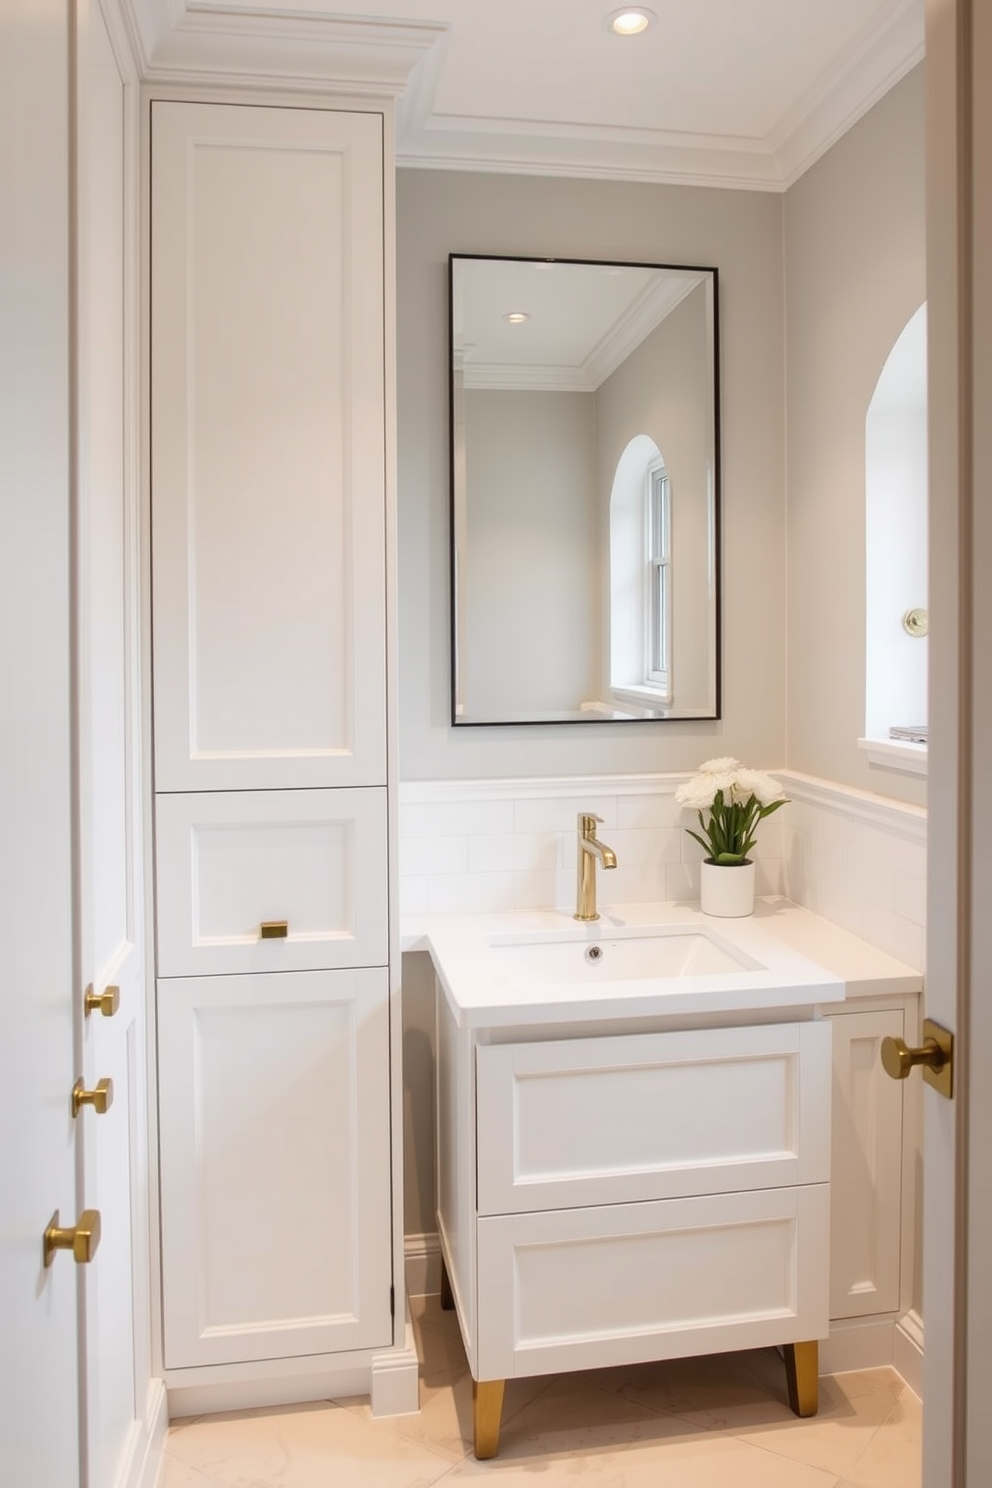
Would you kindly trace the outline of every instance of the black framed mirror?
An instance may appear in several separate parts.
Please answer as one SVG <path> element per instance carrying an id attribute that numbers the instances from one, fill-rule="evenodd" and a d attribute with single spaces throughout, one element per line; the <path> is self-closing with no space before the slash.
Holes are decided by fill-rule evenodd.
<path id="1" fill-rule="evenodd" d="M 452 720 L 458 726 L 717 718 L 720 704 L 718 305 L 716 268 L 454 254 L 449 258 L 450 344 Z"/>

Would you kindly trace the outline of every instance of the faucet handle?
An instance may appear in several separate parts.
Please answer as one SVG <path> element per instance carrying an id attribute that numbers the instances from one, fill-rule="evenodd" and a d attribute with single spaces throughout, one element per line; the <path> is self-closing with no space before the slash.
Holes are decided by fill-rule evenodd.
<path id="1" fill-rule="evenodd" d="M 595 826 L 603 822 L 603 818 L 593 813 L 579 812 L 577 818 L 577 822 L 580 835 L 584 838 L 591 838 L 595 836 Z"/>

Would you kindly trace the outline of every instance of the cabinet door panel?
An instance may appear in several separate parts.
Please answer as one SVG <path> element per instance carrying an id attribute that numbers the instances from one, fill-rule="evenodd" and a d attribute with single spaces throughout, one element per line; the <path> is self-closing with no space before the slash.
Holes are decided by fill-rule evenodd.
<path id="1" fill-rule="evenodd" d="M 834 1028 L 834 1082 L 832 1116 L 831 1318 L 842 1319 L 898 1310 L 900 1303 L 900 1256 L 902 1181 L 902 1118 L 904 1087 L 886 1076 L 880 1062 L 880 1045 L 883 1037 L 904 1035 L 904 1009 L 895 1008 L 881 1012 L 850 1012 L 830 1017 Z"/>
<path id="2" fill-rule="evenodd" d="M 479 1047 L 477 1055 L 479 1171 L 479 1211 L 483 1214 L 511 1213 L 587 1204 L 604 1204 L 824 1181 L 829 1175 L 830 1026 L 824 1022 Z"/>
<path id="3" fill-rule="evenodd" d="M 388 959 L 385 789 L 375 787 L 356 790 L 192 793 L 159 796 L 156 801 L 156 863 L 158 894 L 158 973 L 163 977 L 190 975 L 385 965 Z M 287 921 L 286 938 L 261 939 L 262 922 Z"/>
<path id="4" fill-rule="evenodd" d="M 156 787 L 160 791 L 381 784 L 385 782 L 384 495 L 384 397 L 381 116 L 312 110 L 155 102 L 152 127 L 152 492 Z"/>
<path id="5" fill-rule="evenodd" d="M 385 969 L 180 979 L 158 983 L 161 1172 L 165 1363 L 170 1368 L 389 1346 L 391 1339 L 390 1289 L 391 1279 L 387 977 Z"/>
<path id="6" fill-rule="evenodd" d="M 827 1331 L 827 1243 L 829 1188 L 828 1184 L 640 1204 L 486 1218 L 479 1221 L 479 1378 L 492 1379 L 630 1363 L 824 1337 Z"/>

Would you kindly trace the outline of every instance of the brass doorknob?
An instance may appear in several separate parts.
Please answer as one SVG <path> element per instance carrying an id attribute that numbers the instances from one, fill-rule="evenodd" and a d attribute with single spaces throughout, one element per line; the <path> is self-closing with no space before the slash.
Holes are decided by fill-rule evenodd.
<path id="1" fill-rule="evenodd" d="M 923 1025 L 923 1044 L 919 1047 L 910 1047 L 902 1037 L 889 1036 L 883 1039 L 880 1052 L 883 1068 L 890 1077 L 897 1080 L 905 1080 L 916 1065 L 922 1066 L 924 1080 L 950 1099 L 953 1093 L 953 1034 L 927 1018 Z"/>
<path id="2" fill-rule="evenodd" d="M 76 1264 L 88 1264 L 95 1254 L 100 1241 L 101 1231 L 100 1213 L 95 1210 L 85 1210 L 74 1227 L 60 1227 L 59 1222 L 59 1211 L 56 1210 L 44 1233 L 44 1264 L 46 1268 L 50 1266 L 57 1250 L 71 1250 Z"/>
<path id="3" fill-rule="evenodd" d="M 114 985 L 107 986 L 102 993 L 96 993 L 91 984 L 86 990 L 84 997 L 84 1010 L 87 1017 L 94 1011 L 98 1011 L 105 1017 L 113 1016 L 118 1010 L 120 1003 L 120 988 Z"/>
<path id="4" fill-rule="evenodd" d="M 99 1080 L 93 1090 L 84 1089 L 84 1081 L 80 1078 L 75 1083 L 72 1090 L 72 1115 L 76 1118 L 82 1105 L 91 1105 L 97 1114 L 105 1114 L 113 1102 L 113 1081 L 108 1078 Z"/>

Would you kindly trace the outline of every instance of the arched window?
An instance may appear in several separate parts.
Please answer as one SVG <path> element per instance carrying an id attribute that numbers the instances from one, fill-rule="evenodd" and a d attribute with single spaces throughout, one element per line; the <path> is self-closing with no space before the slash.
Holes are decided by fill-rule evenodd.
<path id="1" fill-rule="evenodd" d="M 630 440 L 617 465 L 610 497 L 610 688 L 614 700 L 654 709 L 673 701 L 672 652 L 672 606 L 673 574 L 671 485 L 664 459 L 655 441 L 645 434 Z"/>

